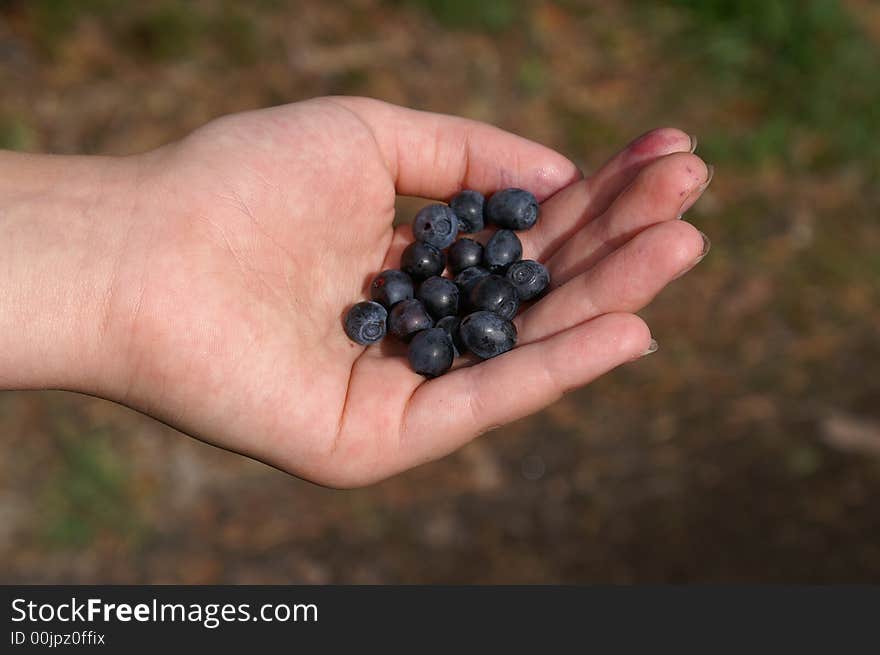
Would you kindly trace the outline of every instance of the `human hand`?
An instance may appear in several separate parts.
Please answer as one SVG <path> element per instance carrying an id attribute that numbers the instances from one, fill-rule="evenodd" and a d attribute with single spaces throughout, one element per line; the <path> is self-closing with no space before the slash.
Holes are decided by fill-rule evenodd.
<path id="1" fill-rule="evenodd" d="M 326 98 L 225 117 L 208 124 L 181 141 L 138 157 L 101 162 L 101 179 L 114 179 L 117 211 L 64 251 L 102 262 L 88 267 L 79 295 L 89 304 L 95 342 L 81 335 L 72 349 L 90 362 L 79 377 L 56 373 L 57 386 L 99 395 L 129 405 L 202 440 L 239 452 L 318 483 L 341 487 L 366 484 L 449 453 L 486 430 L 539 410 L 565 393 L 648 351 L 650 331 L 634 313 L 704 255 L 704 237 L 689 224 L 675 219 L 701 194 L 710 174 L 685 133 L 670 129 L 653 131 L 630 145 L 585 181 L 572 163 L 557 153 L 484 124 L 396 107 L 372 99 Z M 555 289 L 516 319 L 520 339 L 514 351 L 429 381 L 411 371 L 402 352 L 387 344 L 364 349 L 347 340 L 340 320 L 351 303 L 361 300 L 373 275 L 398 265 L 401 250 L 412 240 L 409 226 L 392 227 L 396 193 L 445 200 L 464 187 L 486 192 L 509 186 L 525 187 L 544 201 L 539 225 L 522 236 L 525 256 L 547 263 Z M 75 323 L 88 333 L 88 318 Z"/>

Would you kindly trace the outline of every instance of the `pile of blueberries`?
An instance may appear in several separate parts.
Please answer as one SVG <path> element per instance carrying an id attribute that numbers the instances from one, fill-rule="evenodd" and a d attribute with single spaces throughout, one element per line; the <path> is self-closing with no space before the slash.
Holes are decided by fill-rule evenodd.
<path id="1" fill-rule="evenodd" d="M 408 359 L 414 371 L 429 378 L 439 376 L 451 368 L 455 356 L 469 352 L 482 359 L 494 357 L 513 348 L 518 336 L 512 321 L 522 302 L 536 299 L 547 289 L 550 280 L 548 270 L 538 261 L 522 260 L 522 245 L 514 230 L 527 230 L 535 225 L 539 216 L 539 204 L 530 192 L 516 188 L 508 188 L 492 194 L 488 201 L 478 191 L 464 190 L 457 194 L 448 204 L 431 204 L 420 210 L 412 223 L 416 241 L 403 250 L 400 268 L 381 272 L 372 282 L 370 288 L 371 300 L 355 304 L 345 316 L 345 331 L 352 340 L 361 345 L 377 344 L 388 332 L 408 343 Z M 499 227 L 484 245 L 470 238 L 455 239 L 459 233 L 475 233 L 483 230 L 487 223 Z M 447 266 L 454 279 L 441 277 Z"/>

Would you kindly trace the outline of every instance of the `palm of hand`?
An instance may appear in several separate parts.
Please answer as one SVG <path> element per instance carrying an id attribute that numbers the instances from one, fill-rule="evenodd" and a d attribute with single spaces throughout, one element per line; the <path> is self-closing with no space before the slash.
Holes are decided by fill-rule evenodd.
<path id="1" fill-rule="evenodd" d="M 657 229 L 676 215 L 626 218 L 647 193 L 675 196 L 680 188 L 695 190 L 706 170 L 695 156 L 686 154 L 690 180 L 678 160 L 652 175 L 681 177 L 674 191 L 664 192 L 656 179 L 632 190 L 668 154 L 688 149 L 685 135 L 673 130 L 657 132 L 650 143 L 632 146 L 587 183 L 573 184 L 544 205 L 544 232 L 526 236 L 526 255 L 549 262 L 557 289 L 518 321 L 523 346 L 501 357 L 429 382 L 412 372 L 394 347 L 360 348 L 345 338 L 340 321 L 349 304 L 363 298 L 369 280 L 382 268 L 396 267 L 402 247 L 411 239 L 407 227 L 392 229 L 396 192 L 445 198 L 462 185 L 483 190 L 519 184 L 544 198 L 577 178 L 576 169 L 556 153 L 479 124 L 420 113 L 360 99 L 325 99 L 229 117 L 213 122 L 177 144 L 148 155 L 143 185 L 145 217 L 132 230 L 132 241 L 144 243 L 144 257 L 133 257 L 126 273 L 133 283 L 127 355 L 132 373 L 126 389 L 115 398 L 205 440 L 244 453 L 317 482 L 345 486 L 369 482 L 450 451 L 491 426 L 534 411 L 564 392 L 643 352 L 650 337 L 641 320 L 624 312 L 635 311 L 696 257 L 702 242 L 689 225 L 678 221 L 675 231 Z M 628 286 L 627 299 L 611 288 L 606 304 L 589 291 L 590 284 L 607 285 L 621 265 L 655 271 L 659 262 L 665 273 Z M 537 378 L 524 392 L 516 380 L 527 367 Z M 571 304 L 586 290 L 590 303 Z M 519 169 L 494 159 L 506 155 Z M 567 304 L 566 315 L 550 317 Z"/>

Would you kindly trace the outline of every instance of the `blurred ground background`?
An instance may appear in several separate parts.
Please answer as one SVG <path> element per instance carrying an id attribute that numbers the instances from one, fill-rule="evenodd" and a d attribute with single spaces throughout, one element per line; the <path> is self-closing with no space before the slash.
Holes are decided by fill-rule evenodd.
<path id="1" fill-rule="evenodd" d="M 728 0 L 515 2 L 511 0 L 192 1 L 0 0 L 0 145 L 6 148 L 67 153 L 131 153 L 158 146 L 221 114 L 330 93 L 368 94 L 401 104 L 481 118 L 554 146 L 591 170 L 631 137 L 653 126 L 672 124 L 700 135 L 699 153 L 717 168 L 712 187 L 687 217 L 713 239 L 713 251 L 697 270 L 668 289 L 645 314 L 661 351 L 569 396 L 541 414 L 490 434 L 451 457 L 358 492 L 325 490 L 186 438 L 143 416 L 96 399 L 55 392 L 0 394 L 0 582 L 202 583 L 669 582 L 699 581 L 880 582 L 880 84 L 880 3 L 869 0 Z"/>

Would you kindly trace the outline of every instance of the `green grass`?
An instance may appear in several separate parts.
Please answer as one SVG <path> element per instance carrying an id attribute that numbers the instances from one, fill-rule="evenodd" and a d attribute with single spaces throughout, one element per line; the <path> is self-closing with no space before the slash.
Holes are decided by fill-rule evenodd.
<path id="1" fill-rule="evenodd" d="M 628 135 L 621 131 L 598 114 L 586 112 L 582 110 L 573 110 L 562 103 L 558 103 L 553 108 L 554 118 L 559 122 L 565 141 L 566 153 L 577 161 L 595 149 L 597 143 L 624 143 Z"/>
<path id="2" fill-rule="evenodd" d="M 42 497 L 43 535 L 46 543 L 61 548 L 78 548 L 86 546 L 104 533 L 124 538 L 135 536 L 140 530 L 138 518 L 132 507 L 133 502 L 128 489 L 129 477 L 127 468 L 115 453 L 110 444 L 103 436 L 94 434 L 80 434 L 63 440 L 60 466 L 44 488 Z"/>
<path id="3" fill-rule="evenodd" d="M 6 0 L 0 4 L 0 9 L 9 9 L 17 7 L 23 7 L 33 26 L 36 43 L 45 52 L 51 55 L 55 54 L 61 39 L 71 31 L 81 17 L 88 15 L 111 15 L 117 5 L 113 0 L 25 0 Z"/>
<path id="4" fill-rule="evenodd" d="M 34 145 L 36 140 L 36 136 L 31 128 L 23 119 L 18 116 L 12 115 L 0 115 L 0 149 L 25 151 L 31 149 Z"/>
<path id="5" fill-rule="evenodd" d="M 204 17 L 192 7 L 186 7 L 179 3 L 167 2 L 151 7 L 149 12 L 136 18 L 124 32 L 124 43 L 138 54 L 150 60 L 163 61 L 183 59 L 192 54 L 200 43 L 205 27 Z"/>
<path id="6" fill-rule="evenodd" d="M 735 107 L 749 119 L 747 129 L 733 130 L 706 143 L 706 153 L 717 160 L 727 159 L 747 164 L 772 158 L 789 167 L 819 170 L 854 158 L 865 161 L 875 176 L 880 166 L 880 89 L 876 76 L 880 53 L 840 2 L 835 0 L 672 0 L 669 4 L 679 10 L 680 28 L 670 35 L 673 49 L 686 57 L 699 74 L 694 93 L 714 93 L 718 105 Z M 806 160 L 794 157 L 791 146 L 804 138 L 816 143 Z"/>
<path id="7" fill-rule="evenodd" d="M 546 87 L 547 70 L 541 58 L 536 56 L 528 56 L 520 64 L 517 73 L 517 81 L 519 88 L 523 90 L 527 95 L 539 95 Z"/>
<path id="8" fill-rule="evenodd" d="M 119 50 L 141 60 L 159 62 L 176 61 L 192 57 L 203 45 L 211 44 L 217 47 L 229 64 L 250 64 L 257 60 L 263 47 L 253 15 L 254 7 L 247 8 L 238 3 L 222 2 L 205 6 L 173 0 L 164 0 L 125 7 L 126 11 L 120 11 L 119 3 L 112 0 L 30 0 L 22 5 L 33 28 L 36 41 L 44 53 L 50 57 L 57 55 L 59 47 L 84 18 L 93 18 L 117 41 Z M 277 4 L 266 0 L 255 5 L 257 10 L 270 10 Z M 0 9 L 11 8 L 16 4 L 10 0 L 0 0 Z"/>
<path id="9" fill-rule="evenodd" d="M 723 170 L 735 169 L 759 176 L 763 169 L 781 169 L 793 181 L 842 170 L 860 172 L 868 190 L 876 185 L 880 172 L 880 87 L 876 76 L 880 52 L 842 2 L 835 0 L 673 0 L 662 5 L 671 26 L 664 36 L 673 68 L 688 72 L 688 96 L 702 103 L 712 97 L 714 106 L 704 109 L 704 121 L 713 127 L 701 135 L 700 154 Z M 846 303 L 844 289 L 855 289 L 880 303 L 880 261 L 875 254 L 876 234 L 865 197 L 842 198 L 834 215 L 816 215 L 811 242 L 779 263 L 766 260 L 766 239 L 785 238 L 791 228 L 791 201 L 783 183 L 776 194 L 765 189 L 745 190 L 716 216 L 704 218 L 707 233 L 720 235 L 718 241 L 740 270 L 771 270 L 778 288 L 773 307 L 778 316 L 794 331 L 846 330 L 865 317 L 854 315 Z M 643 2 L 643 6 L 656 10 L 657 2 Z"/>
<path id="10" fill-rule="evenodd" d="M 218 44 L 225 54 L 228 61 L 244 65 L 253 63 L 258 60 L 262 46 L 256 23 L 251 16 L 240 8 L 233 5 L 223 8 L 213 16 L 210 22 L 210 30 L 213 40 Z"/>
<path id="11" fill-rule="evenodd" d="M 427 11 L 443 26 L 450 29 L 466 29 L 482 31 L 499 32 L 511 27 L 516 21 L 525 3 L 517 0 L 484 0 L 476 2 L 469 0 L 391 0 L 395 4 L 404 3 L 419 7 Z"/>

